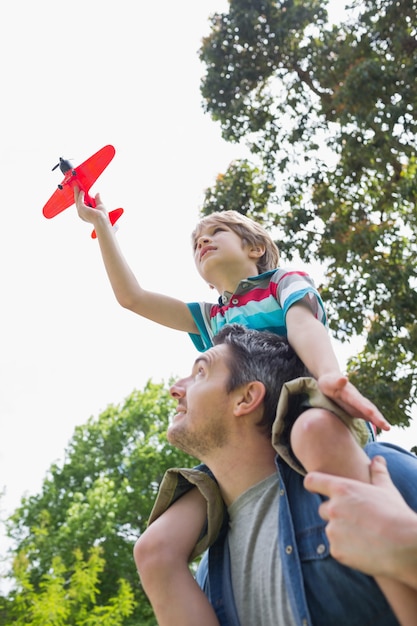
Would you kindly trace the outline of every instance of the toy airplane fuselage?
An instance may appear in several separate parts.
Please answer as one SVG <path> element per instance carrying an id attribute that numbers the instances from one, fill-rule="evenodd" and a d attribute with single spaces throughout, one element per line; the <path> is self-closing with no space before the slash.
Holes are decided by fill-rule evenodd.
<path id="1" fill-rule="evenodd" d="M 88 194 L 91 187 L 111 161 L 115 154 L 115 150 L 113 146 L 107 145 L 77 167 L 73 167 L 70 161 L 60 157 L 59 162 L 53 169 L 59 167 L 64 176 L 64 178 L 43 208 L 43 215 L 48 219 L 54 217 L 66 209 L 75 204 L 74 195 L 74 187 L 77 187 L 84 192 L 84 198 L 85 204 L 93 208 L 96 207 L 95 199 Z M 123 213 L 123 209 L 119 208 L 109 213 L 109 219 L 113 226 Z M 94 230 L 91 237 L 96 238 Z"/>

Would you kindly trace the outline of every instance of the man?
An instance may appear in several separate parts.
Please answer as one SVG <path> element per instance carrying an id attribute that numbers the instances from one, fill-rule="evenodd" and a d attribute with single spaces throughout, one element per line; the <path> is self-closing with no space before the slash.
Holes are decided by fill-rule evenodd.
<path id="1" fill-rule="evenodd" d="M 232 626 L 308 625 L 313 623 L 322 626 L 362 624 L 394 625 L 398 622 L 374 580 L 356 571 L 346 568 L 331 557 L 323 520 L 318 511 L 323 498 L 304 489 L 303 475 L 295 470 L 290 451 L 286 447 L 291 423 L 305 407 L 306 388 L 301 396 L 281 395 L 280 406 L 287 418 L 283 427 L 281 417 L 272 429 L 279 434 L 279 456 L 271 443 L 271 433 L 281 389 L 286 382 L 307 374 L 305 369 L 285 340 L 269 333 L 250 330 L 232 325 L 219 332 L 214 346 L 195 361 L 191 375 L 172 386 L 171 395 L 178 400 L 177 412 L 168 430 L 168 439 L 174 445 L 200 459 L 211 471 L 227 509 L 228 521 L 219 533 L 213 512 L 222 514 L 211 477 L 203 470 L 182 470 L 164 483 L 160 498 L 163 502 L 151 521 L 158 523 L 158 516 L 184 487 L 184 478 L 196 485 L 208 500 L 208 526 L 211 545 L 197 572 L 197 580 L 216 612 L 216 622 L 209 613 L 203 619 L 196 608 L 199 604 L 198 593 L 192 599 L 181 592 L 179 581 L 168 581 L 156 575 L 158 563 L 158 548 L 142 550 L 148 532 L 152 537 L 152 524 L 139 540 L 135 550 L 135 558 L 143 584 L 157 616 L 167 606 L 174 614 L 170 624 L 218 624 Z M 372 443 L 365 448 L 369 457 L 382 453 L 388 460 L 393 479 L 413 509 L 417 510 L 417 461 L 415 457 L 395 447 Z M 181 506 L 182 497 L 173 506 Z M 160 553 L 171 547 L 161 546 Z M 184 497 L 192 497 L 192 491 Z"/>

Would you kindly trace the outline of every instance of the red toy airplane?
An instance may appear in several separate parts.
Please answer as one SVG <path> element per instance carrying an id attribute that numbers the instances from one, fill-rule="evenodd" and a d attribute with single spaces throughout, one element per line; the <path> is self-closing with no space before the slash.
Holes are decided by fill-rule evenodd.
<path id="1" fill-rule="evenodd" d="M 47 218 L 52 218 L 74 204 L 74 187 L 76 186 L 84 192 L 85 196 L 84 200 L 86 205 L 95 208 L 96 204 L 95 199 L 90 197 L 88 193 L 91 187 L 111 161 L 115 154 L 115 148 L 108 144 L 76 168 L 74 168 L 70 162 L 60 157 L 59 162 L 53 169 L 54 171 L 58 166 L 65 177 L 43 208 L 43 215 Z M 123 213 L 123 209 L 119 208 L 109 213 L 109 219 L 113 226 Z M 93 230 L 91 237 L 96 239 L 96 234 Z"/>

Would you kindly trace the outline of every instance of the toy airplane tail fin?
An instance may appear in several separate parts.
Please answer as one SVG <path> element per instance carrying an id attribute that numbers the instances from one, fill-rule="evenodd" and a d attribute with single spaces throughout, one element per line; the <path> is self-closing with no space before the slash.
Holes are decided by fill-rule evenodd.
<path id="1" fill-rule="evenodd" d="M 124 211 L 121 207 L 110 212 L 108 216 L 115 232 L 117 232 L 119 226 L 116 223 L 119 218 L 120 218 Z M 98 237 L 94 229 L 91 235 L 91 236 L 94 240 Z"/>

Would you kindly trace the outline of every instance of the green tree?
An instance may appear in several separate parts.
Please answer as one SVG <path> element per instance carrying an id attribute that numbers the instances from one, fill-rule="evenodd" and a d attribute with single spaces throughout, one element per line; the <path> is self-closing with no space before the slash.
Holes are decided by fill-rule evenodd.
<path id="1" fill-rule="evenodd" d="M 14 588 L 0 606 L 5 606 L 6 624 L 59 624 L 75 626 L 102 624 L 106 626 L 155 625 L 153 613 L 139 583 L 132 552 L 135 540 L 145 528 L 162 476 L 168 467 L 193 466 L 196 462 L 168 444 L 165 435 L 173 405 L 167 387 L 149 381 L 143 391 L 134 391 L 121 406 L 110 406 L 96 418 L 90 418 L 86 424 L 77 427 L 66 451 L 63 463 L 51 466 L 39 495 L 24 498 L 8 523 L 8 535 L 13 541 L 15 566 L 10 576 Z M 50 621 L 36 621 L 38 615 L 49 613 L 50 607 L 55 611 Z M 120 607 L 124 607 L 123 621 L 115 621 Z M 30 614 L 32 621 L 25 621 Z"/>
<path id="2" fill-rule="evenodd" d="M 84 560 L 80 550 L 76 550 L 73 555 L 74 563 L 70 571 L 67 570 L 60 556 L 55 556 L 48 571 L 42 575 L 38 588 L 33 585 L 30 579 L 30 563 L 27 557 L 21 552 L 16 556 L 13 567 L 16 583 L 16 588 L 13 594 L 13 602 L 10 602 L 9 614 L 7 624 L 18 626 L 65 626 L 70 623 L 76 626 L 121 626 L 134 610 L 134 593 L 126 580 L 120 579 L 117 593 L 104 604 L 97 603 L 100 578 L 104 571 L 105 561 L 100 555 L 102 551 L 98 546 L 91 549 L 87 561 Z"/>
<path id="3" fill-rule="evenodd" d="M 280 248 L 290 261 L 296 253 L 306 262 L 320 261 L 327 272 L 321 291 L 329 310 L 332 330 L 341 341 L 357 334 L 365 339 L 364 351 L 348 363 L 352 380 L 374 400 L 392 423 L 408 425 L 417 390 L 417 288 L 417 166 L 415 157 L 417 122 L 417 0 L 353 0 L 342 24 L 329 24 L 326 0 L 230 0 L 228 13 L 212 15 L 210 33 L 204 40 L 199 54 L 207 69 L 201 87 L 206 110 L 220 125 L 225 139 L 234 143 L 245 139 L 253 157 L 253 164 L 235 162 L 223 177 L 235 193 L 230 205 L 246 214 L 256 206 L 256 218 L 276 229 Z M 224 190 L 219 181 L 207 193 L 203 213 L 224 208 Z M 247 195 L 253 176 L 258 180 L 251 199 Z"/>

